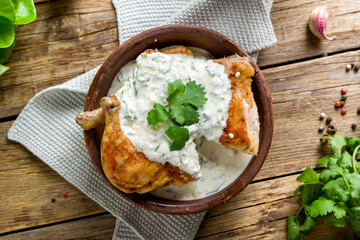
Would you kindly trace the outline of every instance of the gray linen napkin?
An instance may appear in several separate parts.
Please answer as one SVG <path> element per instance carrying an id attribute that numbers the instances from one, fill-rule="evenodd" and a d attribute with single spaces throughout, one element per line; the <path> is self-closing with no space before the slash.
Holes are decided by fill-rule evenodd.
<path id="1" fill-rule="evenodd" d="M 89 158 L 83 138 L 83 132 L 76 124 L 74 120 L 77 113 L 82 111 L 87 91 L 98 67 L 60 85 L 49 88 L 39 93 L 29 101 L 12 126 L 8 133 L 8 138 L 22 144 L 28 149 L 76 187 L 111 213 L 117 218 L 113 239 L 193 239 L 205 213 L 194 214 L 185 216 L 158 214 L 135 206 L 120 197 L 111 189 L 107 186 L 97 173 Z M 113 0 L 117 15 L 120 44 L 141 31 L 164 24 L 179 23 L 201 25 L 218 31 L 231 38 L 249 52 L 253 53 L 274 44 L 276 40 L 269 16 L 272 0 L 176 0 Z"/>

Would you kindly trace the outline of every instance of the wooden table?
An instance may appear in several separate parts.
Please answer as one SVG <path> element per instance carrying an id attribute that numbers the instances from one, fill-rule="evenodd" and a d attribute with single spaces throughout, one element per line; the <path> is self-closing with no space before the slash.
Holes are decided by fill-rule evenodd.
<path id="1" fill-rule="evenodd" d="M 228 203 L 208 212 L 197 234 L 198 239 L 286 239 L 287 215 L 296 213 L 300 203 L 291 197 L 298 184 L 295 177 L 308 165 L 314 167 L 318 158 L 324 154 L 320 149 L 318 127 L 325 124 L 318 119 L 321 112 L 332 116 L 339 134 L 360 137 L 360 127 L 354 133 L 349 126 L 354 122 L 360 125 L 360 116 L 356 116 L 356 109 L 360 104 L 360 72 L 344 71 L 347 63 L 360 63 L 360 4 L 358 0 L 330 0 L 326 1 L 306 0 L 274 0 L 271 16 L 278 41 L 275 46 L 261 51 L 258 62 L 268 82 L 272 94 L 275 116 L 275 130 L 272 146 L 265 164 L 254 180 L 243 192 Z M 0 239 L 110 239 L 116 219 L 70 184 L 22 146 L 6 139 L 6 132 L 30 98 L 45 88 L 61 83 L 83 73 L 100 64 L 118 45 L 118 34 L 114 9 L 110 0 L 66 0 L 54 1 L 36 0 L 38 18 L 34 23 L 17 28 L 16 47 L 8 63 L 12 69 L 0 78 L 0 86 Z M 311 35 L 307 27 L 307 19 L 312 9 L 323 4 L 327 5 L 330 13 L 328 30 L 329 34 L 338 36 L 335 41 L 320 41 Z M 353 238 L 349 227 L 341 229 L 330 227 L 320 222 L 307 239 L 333 239 L 339 237 L 346 239 Z M 334 109 L 334 102 L 340 99 L 340 87 L 348 88 L 349 97 L 346 105 L 348 112 L 344 117 Z"/>

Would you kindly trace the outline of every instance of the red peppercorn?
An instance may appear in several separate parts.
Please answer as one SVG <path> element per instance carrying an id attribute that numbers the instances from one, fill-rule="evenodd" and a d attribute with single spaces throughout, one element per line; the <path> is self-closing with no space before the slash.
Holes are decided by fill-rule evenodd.
<path id="1" fill-rule="evenodd" d="M 69 194 L 67 193 L 65 193 L 64 196 L 64 198 L 67 198 Z"/>
<path id="2" fill-rule="evenodd" d="M 348 92 L 347 91 L 345 88 L 341 88 L 341 94 L 344 95 Z"/>
<path id="3" fill-rule="evenodd" d="M 343 115 L 347 113 L 347 111 L 344 107 L 341 111 L 342 116 Z"/>
<path id="4" fill-rule="evenodd" d="M 342 105 L 343 104 L 339 101 L 338 101 L 336 102 L 335 103 L 335 107 L 341 107 Z"/>

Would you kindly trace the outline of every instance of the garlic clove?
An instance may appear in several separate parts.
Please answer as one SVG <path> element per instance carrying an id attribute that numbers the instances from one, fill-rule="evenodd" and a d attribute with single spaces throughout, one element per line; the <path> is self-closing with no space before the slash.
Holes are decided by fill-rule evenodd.
<path id="1" fill-rule="evenodd" d="M 311 31 L 316 37 L 320 39 L 332 40 L 335 38 L 333 37 L 327 37 L 326 34 L 327 23 L 328 15 L 327 7 L 326 6 L 322 6 L 314 9 L 310 15 L 309 20 L 309 27 Z"/>

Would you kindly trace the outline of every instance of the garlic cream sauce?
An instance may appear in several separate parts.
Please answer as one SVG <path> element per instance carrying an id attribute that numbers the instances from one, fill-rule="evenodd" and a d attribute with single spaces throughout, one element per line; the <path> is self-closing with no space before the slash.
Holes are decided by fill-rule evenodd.
<path id="1" fill-rule="evenodd" d="M 210 60 L 211 55 L 203 49 L 191 48 L 196 57 L 180 54 L 164 54 L 159 52 L 149 54 L 143 53 L 139 55 L 135 61 L 130 62 L 121 69 L 114 80 L 108 95 L 115 95 L 120 102 L 120 120 L 121 128 L 140 153 L 141 151 L 151 160 L 164 163 L 168 162 L 199 179 L 182 187 L 170 186 L 157 189 L 151 193 L 162 198 L 181 200 L 201 198 L 221 190 L 235 180 L 243 171 L 251 160 L 252 156 L 242 153 L 233 151 L 222 146 L 218 142 L 227 122 L 229 103 L 231 98 L 230 81 L 222 65 L 215 63 Z M 168 83 L 179 79 L 185 84 L 190 81 L 195 81 L 203 86 L 206 92 L 207 102 L 198 109 L 199 115 L 199 122 L 190 126 L 184 126 L 189 130 L 190 138 L 183 149 L 179 151 L 170 151 L 171 140 L 166 136 L 165 132 L 170 125 L 169 121 L 151 127 L 147 122 L 147 114 L 156 102 L 167 106 Z"/>

